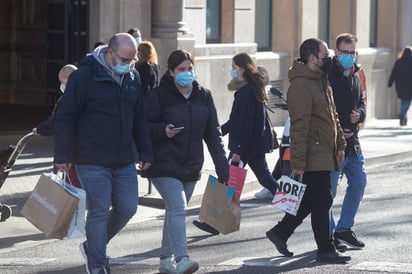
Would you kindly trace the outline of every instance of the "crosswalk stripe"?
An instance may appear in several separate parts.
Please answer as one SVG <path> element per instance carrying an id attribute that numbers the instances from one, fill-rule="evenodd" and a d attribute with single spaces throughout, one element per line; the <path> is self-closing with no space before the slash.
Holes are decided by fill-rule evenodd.
<path id="1" fill-rule="evenodd" d="M 0 258 L 0 265 L 3 266 L 21 266 L 34 265 L 38 265 L 53 261 L 57 259 L 58 258 Z"/>
<path id="2" fill-rule="evenodd" d="M 224 261 L 218 264 L 224 266 L 222 265 L 242 266 L 240 265 L 249 266 L 260 266 L 281 267 L 287 265 L 288 265 L 299 260 L 303 258 L 304 257 L 297 257 L 289 258 L 283 257 L 273 258 L 251 257 L 238 257 L 228 260 Z"/>
<path id="3" fill-rule="evenodd" d="M 395 272 L 402 273 L 412 273 L 412 264 L 404 263 L 382 262 L 363 262 L 350 267 L 350 269 L 357 270 L 371 271 L 382 272 L 386 272 L 391 273 Z"/>

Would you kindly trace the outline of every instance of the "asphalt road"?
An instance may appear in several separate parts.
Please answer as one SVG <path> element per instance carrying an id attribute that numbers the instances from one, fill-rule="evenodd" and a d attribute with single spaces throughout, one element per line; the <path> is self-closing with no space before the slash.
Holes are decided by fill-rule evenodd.
<path id="1" fill-rule="evenodd" d="M 368 170 L 368 185 L 354 229 L 367 246 L 362 250 L 350 250 L 345 253 L 352 256 L 352 260 L 347 264 L 337 265 L 319 264 L 314 261 L 316 247 L 311 230 L 309 218 L 299 227 L 287 243 L 296 256 L 290 258 L 281 257 L 265 237 L 265 232 L 278 222 L 283 214 L 270 206 L 270 200 L 255 200 L 252 195 L 241 202 L 242 210 L 242 218 L 240 231 L 226 235 L 210 236 L 194 227 L 191 223 L 198 215 L 199 207 L 189 209 L 187 218 L 189 253 L 192 259 L 198 261 L 200 265 L 199 273 L 227 273 L 231 274 L 262 273 L 357 273 L 412 273 L 412 212 L 412 185 L 410 181 L 412 170 L 412 161 L 375 167 Z M 43 235 L 29 227 L 26 222 L 21 222 L 22 217 L 13 216 L 11 220 L 16 229 L 26 230 L 27 233 L 13 239 L 0 234 L 0 241 L 3 248 L 0 251 L 0 273 L 84 273 L 84 262 L 78 250 L 78 245 L 84 239 L 60 240 L 45 239 Z M 111 258 L 112 273 L 158 273 L 158 257 L 163 217 L 160 210 L 154 219 L 139 220 L 138 215 L 128 225 L 108 246 L 108 253 Z M 342 180 L 335 203 L 337 209 L 341 203 L 346 183 Z"/>

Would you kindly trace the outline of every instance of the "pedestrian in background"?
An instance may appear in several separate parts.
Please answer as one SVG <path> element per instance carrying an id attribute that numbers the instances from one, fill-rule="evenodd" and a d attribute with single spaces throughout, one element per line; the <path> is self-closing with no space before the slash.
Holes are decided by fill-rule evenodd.
<path id="1" fill-rule="evenodd" d="M 294 61 L 288 75 L 290 85 L 287 95 L 288 108 L 291 122 L 290 132 L 291 142 L 291 165 L 293 175 L 302 175 L 302 181 L 306 186 L 306 190 L 296 216 L 286 214 L 281 221 L 270 230 L 266 234 L 280 253 L 286 256 L 293 256 L 293 253 L 288 250 L 286 242 L 296 229 L 310 213 L 311 215 L 311 224 L 317 246 L 316 260 L 320 262 L 336 263 L 348 261 L 350 257 L 341 255 L 337 252 L 329 231 L 329 211 L 332 205 L 331 182 L 331 170 L 338 170 L 338 164 L 342 162 L 344 157 L 345 142 L 333 101 L 332 91 L 328 83 L 327 74 L 331 66 L 331 61 L 327 45 L 324 41 L 315 38 L 311 38 L 304 41 L 300 47 L 300 58 Z"/>
<path id="2" fill-rule="evenodd" d="M 61 170 L 67 171 L 72 165 L 76 165 L 78 176 L 82 186 L 86 193 L 87 216 L 86 223 L 86 241 L 80 244 L 80 250 L 86 261 L 86 273 L 110 273 L 109 262 L 106 253 L 106 247 L 108 243 L 128 222 L 137 210 L 138 200 L 138 190 L 137 173 L 135 163 L 136 156 L 135 151 L 139 152 L 139 168 L 144 170 L 148 168 L 153 160 L 153 154 L 151 141 L 144 110 L 144 99 L 140 84 L 139 75 L 132 70 L 137 57 L 137 48 L 136 43 L 132 36 L 126 33 L 119 33 L 112 37 L 107 46 L 101 46 L 95 49 L 92 54 L 86 56 L 82 59 L 78 70 L 72 73 L 58 110 L 56 114 L 55 125 L 56 132 L 55 159 L 56 166 Z"/>
<path id="3" fill-rule="evenodd" d="M 205 141 L 213 160 L 218 177 L 219 182 L 226 183 L 229 175 L 229 169 L 221 135 L 215 105 L 210 91 L 201 86 L 195 79 L 194 68 L 194 60 L 189 52 L 181 50 L 175 50 L 169 55 L 167 63 L 168 67 L 160 82 L 160 87 L 150 90 L 146 98 L 146 113 L 149 122 L 155 154 L 155 160 L 152 166 L 145 172 L 144 176 L 148 176 L 162 197 L 165 204 L 166 210 L 160 254 L 160 263 L 159 272 L 166 273 L 190 274 L 198 270 L 199 266 L 197 262 L 190 260 L 187 250 L 186 227 L 185 222 L 187 205 L 193 193 L 196 183 L 200 179 L 202 166 L 204 161 L 203 141 Z"/>
<path id="4" fill-rule="evenodd" d="M 61 93 L 61 95 L 56 102 L 51 115 L 46 120 L 39 123 L 36 128 L 33 128 L 33 132 L 40 135 L 45 136 L 50 136 L 54 135 L 54 119 L 55 119 L 54 115 L 56 112 L 59 106 L 60 102 L 62 98 L 62 94 L 64 93 L 69 77 L 73 71 L 77 70 L 76 66 L 71 64 L 67 64 L 61 68 L 58 74 L 58 78 L 60 83 L 59 90 Z"/>
<path id="5" fill-rule="evenodd" d="M 61 96 L 58 99 L 55 105 L 51 115 L 46 120 L 39 123 L 36 128 L 33 128 L 33 132 L 40 135 L 45 136 L 55 136 L 55 126 L 54 128 L 55 120 L 55 114 L 58 109 L 70 75 L 77 69 L 76 65 L 68 64 L 61 68 L 58 74 L 58 78 L 60 83 L 59 91 L 61 92 Z M 79 182 L 76 170 L 74 166 L 73 166 L 68 170 L 66 178 L 65 176 L 66 181 L 76 187 L 80 188 L 81 186 L 80 182 Z M 58 169 L 53 163 L 53 172 L 57 173 Z"/>
<path id="6" fill-rule="evenodd" d="M 137 45 L 139 45 L 142 41 L 142 36 L 140 30 L 137 28 L 132 28 L 127 31 L 128 34 L 132 35 L 135 40 Z"/>
<path id="7" fill-rule="evenodd" d="M 407 126 L 407 113 L 411 104 L 412 96 L 412 46 L 406 46 L 403 50 L 400 57 L 396 61 L 392 70 L 388 83 L 388 87 L 391 87 L 395 81 L 395 87 L 398 98 L 401 100 L 399 117 L 401 126 Z"/>
<path id="8" fill-rule="evenodd" d="M 158 62 L 158 58 L 156 50 L 152 43 L 149 41 L 142 41 L 138 46 L 138 56 L 139 60 L 136 64 L 136 68 L 140 75 L 142 85 L 142 89 L 146 97 L 149 90 L 158 86 L 160 81 L 159 73 L 160 69 Z"/>
<path id="9" fill-rule="evenodd" d="M 349 33 L 344 33 L 337 36 L 336 41 L 335 54 L 332 64 L 332 68 L 328 74 L 328 79 L 333 91 L 333 96 L 340 123 L 347 145 L 345 151 L 345 157 L 343 162 L 339 166 L 339 171 L 332 171 L 332 194 L 335 199 L 336 196 L 338 183 L 340 175 L 343 174 L 347 177 L 347 186 L 342 206 L 340 212 L 340 217 L 335 227 L 335 221 L 331 209 L 331 219 L 330 221 L 331 233 L 334 237 L 335 245 L 337 249 L 342 251 L 346 249 L 340 242 L 341 242 L 353 248 L 363 248 L 365 245 L 352 230 L 356 214 L 362 200 L 367 182 L 364 157 L 362 153 L 358 135 L 359 129 L 359 124 L 365 120 L 366 114 L 366 105 L 363 98 L 361 80 L 358 74 L 360 67 L 355 62 L 357 54 L 357 37 Z"/>

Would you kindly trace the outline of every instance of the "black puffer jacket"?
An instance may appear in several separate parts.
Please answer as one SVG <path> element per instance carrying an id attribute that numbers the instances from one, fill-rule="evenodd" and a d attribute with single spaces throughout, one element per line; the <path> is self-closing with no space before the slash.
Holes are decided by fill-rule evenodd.
<path id="1" fill-rule="evenodd" d="M 179 179 L 184 182 L 195 181 L 199 180 L 204 160 L 203 139 L 207 145 L 215 166 L 219 181 L 223 182 L 227 182 L 229 175 L 227 159 L 219 128 L 216 109 L 210 91 L 201 87 L 197 82 L 193 82 L 193 91 L 187 100 L 177 89 L 171 76 L 163 76 L 160 83 L 160 86 L 149 91 L 145 101 L 146 113 L 150 127 L 152 140 L 155 154 L 155 160 L 152 166 L 142 175 L 150 177 L 173 177 Z M 172 138 L 168 138 L 165 132 L 166 124 L 174 124 L 177 128 L 182 126 L 185 128 Z"/>
<path id="2" fill-rule="evenodd" d="M 267 113 L 263 103 L 257 99 L 255 91 L 251 84 L 246 84 L 236 91 L 235 96 L 230 115 L 229 121 L 222 126 L 223 133 L 229 132 L 229 148 L 231 152 L 240 155 L 243 162 L 247 162 L 257 154 L 270 152 L 273 148 L 273 136 L 269 136 L 271 133 L 272 126 L 265 124 L 265 116 Z"/>
<path id="3" fill-rule="evenodd" d="M 144 100 L 137 73 L 128 73 L 123 75 L 121 86 L 91 54 L 81 59 L 79 69 L 72 73 L 61 102 L 55 116 L 55 135 L 56 139 L 55 150 L 55 163 L 62 163 L 93 164 L 111 168 L 117 168 L 135 162 L 136 156 L 134 150 L 135 146 L 140 156 L 139 160 L 152 163 L 153 158 L 152 147 L 146 120 L 144 114 Z"/>

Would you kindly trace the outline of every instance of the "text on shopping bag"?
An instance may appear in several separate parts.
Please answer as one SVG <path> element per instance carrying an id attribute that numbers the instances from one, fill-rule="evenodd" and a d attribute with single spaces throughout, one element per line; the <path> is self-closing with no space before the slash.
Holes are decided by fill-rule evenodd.
<path id="1" fill-rule="evenodd" d="M 303 197 L 307 185 L 294 180 L 287 176 L 283 176 L 278 180 L 279 186 L 274 197 L 272 201 L 272 205 L 277 208 L 293 215 L 296 215 Z"/>
<path id="2" fill-rule="evenodd" d="M 231 165 L 229 167 L 229 179 L 227 184 L 234 189 L 235 193 L 235 197 L 236 197 L 238 201 L 240 201 L 240 197 L 243 189 L 246 177 L 247 171 L 246 169 L 237 166 Z"/>

